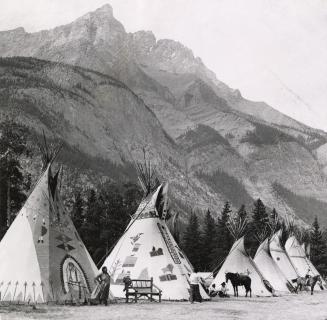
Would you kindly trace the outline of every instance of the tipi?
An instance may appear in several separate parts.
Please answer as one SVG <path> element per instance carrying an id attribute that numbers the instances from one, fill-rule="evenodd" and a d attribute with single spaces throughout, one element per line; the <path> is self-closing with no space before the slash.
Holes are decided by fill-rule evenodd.
<path id="1" fill-rule="evenodd" d="M 280 241 L 282 230 L 278 230 L 272 237 L 269 243 L 269 247 L 271 255 L 273 259 L 279 268 L 283 273 L 289 282 L 292 283 L 292 280 L 297 279 L 299 275 L 296 270 L 291 260 L 286 252 L 281 245 Z"/>
<path id="2" fill-rule="evenodd" d="M 244 246 L 244 237 L 242 237 L 235 242 L 223 264 L 215 278 L 212 284 L 216 284 L 216 288 L 220 286 L 222 282 L 225 282 L 225 273 L 229 272 L 236 273 L 240 273 L 248 275 L 251 279 L 251 283 L 252 295 L 261 296 L 271 296 L 272 294 L 266 287 L 265 283 L 266 279 L 265 280 L 261 272 L 255 263 L 247 253 Z M 239 295 L 245 295 L 245 291 L 243 287 L 239 287 Z M 234 292 L 230 281 L 227 285 L 229 292 Z"/>
<path id="3" fill-rule="evenodd" d="M 143 169 L 139 167 L 140 181 L 145 193 L 145 196 L 131 220 L 124 233 L 110 254 L 104 262 L 103 266 L 106 266 L 112 278 L 111 290 L 116 297 L 125 297 L 124 288 L 122 280 L 128 273 L 132 279 L 148 279 L 152 278 L 157 289 L 162 291 L 162 298 L 168 300 L 187 300 L 189 297 L 189 275 L 193 269 L 190 263 L 173 238 L 166 224 L 168 184 L 158 185 L 158 183 L 150 183 L 151 175 L 148 166 L 144 166 Z M 208 298 L 203 289 L 202 294 L 205 298 Z"/>
<path id="4" fill-rule="evenodd" d="M 307 274 L 309 274 L 313 276 L 317 275 L 321 275 L 319 273 L 307 256 L 303 248 L 298 241 L 295 236 L 290 236 L 292 237 L 289 237 L 285 244 L 285 249 L 297 271 L 300 276 L 303 277 Z M 324 281 L 324 285 L 326 284 Z"/>
<path id="5" fill-rule="evenodd" d="M 264 276 L 269 282 L 277 292 L 286 292 L 293 291 L 293 288 L 291 284 L 287 279 L 271 256 L 269 249 L 269 238 L 263 241 L 257 250 L 256 254 L 253 260 L 260 270 Z"/>
<path id="6" fill-rule="evenodd" d="M 44 170 L 30 195 L 0 243 L 0 289 L 1 301 L 8 301 L 32 303 L 41 303 L 53 301 L 84 301 L 90 294 L 94 286 L 94 278 L 98 271 L 88 252 L 78 234 L 69 216 L 65 211 L 59 193 L 58 182 L 60 169 L 54 174 L 52 170 L 52 164 L 56 154 L 49 154 L 44 155 Z"/>

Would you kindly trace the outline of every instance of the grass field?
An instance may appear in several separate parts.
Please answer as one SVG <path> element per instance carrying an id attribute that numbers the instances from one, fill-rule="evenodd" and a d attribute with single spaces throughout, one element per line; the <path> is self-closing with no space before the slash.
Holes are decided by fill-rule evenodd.
<path id="1" fill-rule="evenodd" d="M 293 319 L 300 320 L 304 319 L 317 320 L 327 320 L 327 291 L 316 293 L 312 296 L 305 292 L 295 295 L 290 295 L 281 297 L 261 298 L 241 298 L 218 299 L 200 304 L 191 304 L 187 302 L 178 302 L 146 303 L 128 304 L 120 303 L 107 306 L 82 306 L 78 307 L 66 306 L 52 306 L 38 305 L 35 310 L 30 306 L 4 306 L 0 307 L 0 320 L 15 319 L 47 319 L 98 320 L 143 320 L 147 319 L 156 320 L 168 320 L 172 319 L 176 320 L 193 319 L 199 320 L 214 319 L 236 319 L 249 320 L 257 319 L 270 320 L 274 319 L 283 320 L 289 320 Z"/>

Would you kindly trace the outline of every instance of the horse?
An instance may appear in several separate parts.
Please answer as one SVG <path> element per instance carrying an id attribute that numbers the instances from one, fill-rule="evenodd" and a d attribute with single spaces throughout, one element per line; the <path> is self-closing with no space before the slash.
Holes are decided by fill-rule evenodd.
<path id="1" fill-rule="evenodd" d="M 248 293 L 250 293 L 250 297 L 252 297 L 251 283 L 251 279 L 249 276 L 240 274 L 238 273 L 231 273 L 229 272 L 225 274 L 226 282 L 227 284 L 229 280 L 230 280 L 234 290 L 234 296 L 237 297 L 238 297 L 238 286 L 244 286 L 246 293 L 245 297 L 247 297 Z"/>
<path id="2" fill-rule="evenodd" d="M 298 290 L 302 290 L 307 287 L 310 287 L 311 291 L 311 295 L 313 295 L 314 288 L 317 282 L 322 290 L 324 289 L 322 283 L 322 281 L 320 275 L 312 276 L 306 275 L 308 276 L 302 277 L 298 277 L 297 279 L 293 279 L 292 282 L 293 283 L 297 283 L 295 290 L 296 294 L 298 291 Z"/>

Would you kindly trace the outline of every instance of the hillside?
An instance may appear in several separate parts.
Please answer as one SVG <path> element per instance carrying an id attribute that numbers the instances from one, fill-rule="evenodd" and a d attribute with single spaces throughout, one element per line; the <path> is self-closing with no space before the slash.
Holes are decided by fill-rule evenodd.
<path id="1" fill-rule="evenodd" d="M 127 33 L 121 23 L 114 18 L 111 6 L 107 5 L 78 19 L 70 24 L 46 31 L 27 33 L 22 28 L 0 32 L 0 57 L 23 56 L 34 57 L 51 61 L 15 58 L 0 60 L 0 106 L 3 113 L 15 113 L 20 120 L 38 132 L 44 129 L 62 138 L 70 147 L 87 156 L 119 165 L 119 172 L 132 165 L 132 157 L 138 157 L 142 148 L 147 147 L 162 176 L 172 182 L 172 195 L 175 205 L 186 210 L 191 207 L 211 208 L 218 213 L 224 201 L 231 200 L 235 209 L 239 204 L 238 193 L 245 191 L 241 198 L 248 203 L 259 196 L 270 208 L 274 207 L 283 214 L 295 214 L 300 204 L 309 199 L 323 205 L 315 205 L 315 212 L 300 212 L 301 218 L 310 223 L 316 213 L 327 226 L 327 215 L 323 207 L 327 200 L 326 166 L 327 134 L 304 125 L 284 115 L 262 102 L 254 102 L 244 99 L 238 90 L 234 90 L 218 80 L 213 72 L 207 69 L 200 59 L 194 56 L 191 50 L 172 40 L 157 40 L 151 32 Z M 103 167 L 93 169 L 100 175 L 110 176 L 109 170 L 103 174 Z M 125 170 L 125 176 L 132 175 L 131 171 Z"/>

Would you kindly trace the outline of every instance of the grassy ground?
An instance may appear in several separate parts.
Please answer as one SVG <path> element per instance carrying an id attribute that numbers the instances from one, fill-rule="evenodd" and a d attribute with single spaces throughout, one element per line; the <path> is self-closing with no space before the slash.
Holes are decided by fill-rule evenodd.
<path id="1" fill-rule="evenodd" d="M 45 319 L 50 320 L 54 319 L 85 320 L 143 320 L 147 319 L 156 320 L 168 320 L 172 319 L 177 320 L 194 319 L 198 320 L 215 319 L 236 319 L 249 320 L 257 319 L 270 320 L 274 319 L 285 320 L 303 320 L 307 319 L 314 320 L 327 320 L 327 291 L 319 292 L 312 296 L 307 293 L 271 298 L 241 298 L 218 299 L 200 304 L 192 304 L 185 302 L 178 302 L 148 303 L 128 304 L 118 303 L 107 307 L 101 306 L 82 306 L 78 307 L 64 306 L 47 306 L 39 305 L 35 310 L 30 306 L 2 306 L 0 309 L 0 320 L 25 319 Z"/>

